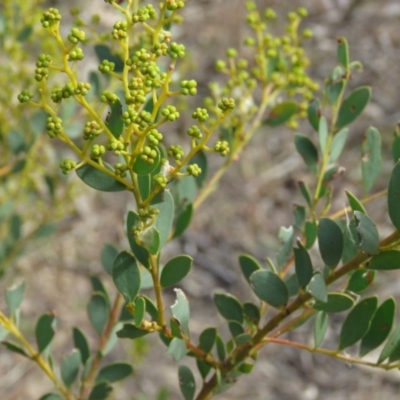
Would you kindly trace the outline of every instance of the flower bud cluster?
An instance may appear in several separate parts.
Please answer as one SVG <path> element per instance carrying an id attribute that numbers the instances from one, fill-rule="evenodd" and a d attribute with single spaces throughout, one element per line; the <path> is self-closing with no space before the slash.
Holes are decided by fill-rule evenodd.
<path id="1" fill-rule="evenodd" d="M 30 101 L 33 97 L 34 96 L 33 93 L 26 89 L 23 89 L 18 96 L 18 101 L 21 103 L 26 103 Z"/>
<path id="2" fill-rule="evenodd" d="M 35 76 L 35 80 L 39 82 L 43 80 L 48 78 L 49 70 L 48 72 L 48 67 L 50 66 L 52 59 L 50 55 L 42 54 L 40 54 L 38 58 L 36 63 Z"/>
<path id="3" fill-rule="evenodd" d="M 83 42 L 86 40 L 86 36 L 84 31 L 79 29 L 75 27 L 74 29 L 73 27 L 70 33 L 67 37 L 70 42 L 74 44 L 76 44 L 79 42 Z"/>
<path id="4" fill-rule="evenodd" d="M 84 54 L 82 49 L 78 47 L 79 48 L 76 48 L 69 53 L 68 60 L 71 61 L 80 61 L 84 58 Z"/>
<path id="5" fill-rule="evenodd" d="M 59 166 L 62 171 L 62 173 L 66 175 L 67 174 L 76 167 L 76 163 L 75 161 L 70 159 L 65 159 L 67 160 L 62 161 Z"/>
<path id="6" fill-rule="evenodd" d="M 60 133 L 62 132 L 62 122 L 61 118 L 55 117 L 49 117 L 47 118 L 46 129 L 48 134 L 50 138 L 54 138 L 55 137 Z"/>
<path id="7" fill-rule="evenodd" d="M 102 130 L 101 129 L 100 125 L 95 121 L 89 121 L 85 123 L 85 126 L 83 132 L 83 136 L 84 140 L 92 140 L 99 136 Z"/>
<path id="8" fill-rule="evenodd" d="M 116 163 L 114 166 L 114 173 L 122 178 L 124 178 L 127 174 L 128 166 L 125 164 L 120 163 Z"/>
<path id="9" fill-rule="evenodd" d="M 229 145 L 227 141 L 217 141 L 215 145 L 214 146 L 214 150 L 220 154 L 221 156 L 225 156 L 228 155 L 230 150 Z"/>
<path id="10" fill-rule="evenodd" d="M 198 139 L 201 139 L 203 135 L 199 127 L 195 125 L 194 125 L 187 130 L 187 134 L 191 137 Z"/>
<path id="11" fill-rule="evenodd" d="M 140 7 L 137 12 L 132 15 L 132 21 L 134 24 L 139 22 L 141 23 L 145 22 L 150 19 L 152 19 L 156 17 L 156 12 L 153 5 L 150 4 Z"/>
<path id="12" fill-rule="evenodd" d="M 207 110 L 204 108 L 197 108 L 192 114 L 192 118 L 195 119 L 196 119 L 201 122 L 205 122 L 209 119 L 209 115 Z"/>
<path id="13" fill-rule="evenodd" d="M 199 164 L 192 164 L 186 167 L 186 171 L 187 171 L 189 175 L 196 177 L 200 175 L 202 172 L 201 168 L 197 165 Z"/>
<path id="14" fill-rule="evenodd" d="M 172 106 L 170 105 L 163 109 L 162 108 L 161 115 L 162 115 L 169 121 L 174 121 L 178 119 L 180 115 L 175 106 Z"/>
<path id="15" fill-rule="evenodd" d="M 115 63 L 108 60 L 103 60 L 99 66 L 98 67 L 99 71 L 104 74 L 109 72 L 114 71 L 115 67 Z"/>
<path id="16" fill-rule="evenodd" d="M 104 146 L 102 145 L 94 144 L 92 147 L 90 154 L 90 156 L 92 159 L 96 159 L 100 158 L 105 154 L 106 150 Z"/>
<path id="17" fill-rule="evenodd" d="M 197 82 L 194 80 L 185 80 L 180 83 L 181 89 L 181 93 L 184 95 L 193 95 L 197 94 Z"/>
<path id="18" fill-rule="evenodd" d="M 76 95 L 80 95 L 85 96 L 89 90 L 90 90 L 91 86 L 89 83 L 83 82 L 79 82 L 76 88 L 74 88 L 74 94 Z"/>
<path id="19" fill-rule="evenodd" d="M 184 8 L 185 4 L 184 1 L 180 0 L 168 0 L 167 3 L 167 10 L 172 11 L 173 11 Z"/>
<path id="20" fill-rule="evenodd" d="M 103 92 L 100 98 L 101 102 L 108 103 L 106 104 L 111 104 L 115 103 L 118 99 L 118 96 L 115 94 L 107 90 Z"/>
<path id="21" fill-rule="evenodd" d="M 114 139 L 109 143 L 108 148 L 108 150 L 113 151 L 115 155 L 120 155 L 121 153 L 125 148 L 124 144 L 120 141 L 116 139 Z"/>
<path id="22" fill-rule="evenodd" d="M 147 139 L 152 145 L 157 146 L 162 140 L 163 139 L 163 135 L 156 129 L 152 129 L 148 132 L 147 137 Z"/>
<path id="23" fill-rule="evenodd" d="M 122 40 L 126 38 L 128 34 L 127 32 L 128 26 L 127 22 L 125 21 L 118 21 L 114 24 L 113 28 L 112 33 L 111 32 L 113 38 L 116 40 Z"/>
<path id="24" fill-rule="evenodd" d="M 167 153 L 169 157 L 173 157 L 174 159 L 178 161 L 181 160 L 184 155 L 184 153 L 183 149 L 181 145 L 172 145 L 168 148 L 168 152 Z"/>
<path id="25" fill-rule="evenodd" d="M 45 11 L 40 21 L 41 21 L 43 27 L 46 28 L 50 27 L 57 23 L 61 20 L 61 15 L 58 9 L 54 8 L 50 8 L 46 11 Z"/>
<path id="26" fill-rule="evenodd" d="M 151 165 L 154 164 L 158 154 L 157 151 L 149 146 L 145 146 L 140 156 L 141 159 L 147 163 Z"/>

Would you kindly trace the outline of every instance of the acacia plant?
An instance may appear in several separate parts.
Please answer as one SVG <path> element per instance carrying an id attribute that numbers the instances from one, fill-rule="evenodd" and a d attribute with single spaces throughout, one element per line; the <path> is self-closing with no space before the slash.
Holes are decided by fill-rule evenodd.
<path id="1" fill-rule="evenodd" d="M 367 129 L 361 151 L 362 182 L 361 199 L 347 190 L 348 207 L 331 213 L 334 180 L 344 171 L 339 162 L 349 134 L 349 125 L 359 117 L 370 100 L 371 88 L 362 86 L 349 91 L 348 82 L 362 65 L 350 59 L 347 39 L 338 38 L 337 63 L 319 95 L 319 86 L 305 73 L 309 63 L 301 43 L 313 33 L 308 30 L 299 31 L 300 22 L 308 13 L 302 8 L 289 14 L 285 35 L 276 37 L 269 30 L 276 13 L 270 9 L 259 11 L 254 2 L 248 1 L 246 22 L 250 32 L 244 43 L 253 53 L 251 58 L 241 58 L 236 49 L 228 49 L 225 60 L 216 61 L 216 69 L 227 77 L 224 84 L 212 83 L 203 107 L 187 111 L 193 102 L 180 100 L 197 94 L 197 82 L 176 72 L 186 53 L 185 45 L 173 41 L 172 25 L 180 21 L 185 2 L 173 0 L 160 1 L 157 8 L 147 1 L 128 0 L 123 2 L 108 0 L 110 7 L 118 11 L 121 19 L 114 24 L 111 32 L 99 35 L 103 43 L 94 45 L 99 61 L 98 72 L 86 77 L 79 74 L 85 55 L 84 47 L 87 41 L 80 19 L 65 37 L 60 33 L 61 13 L 53 7 L 45 11 L 41 19 L 42 27 L 58 44 L 58 55 L 43 53 L 38 56 L 34 74 L 37 84 L 21 90 L 19 101 L 46 113 L 46 133 L 54 141 L 61 141 L 73 155 L 59 164 L 64 175 L 73 172 L 88 186 L 106 192 L 126 191 L 131 194 L 135 205 L 128 213 L 125 223 L 130 248 L 119 252 L 112 244 L 105 244 L 100 261 L 117 288 L 113 300 L 98 276 L 92 278 L 92 292 L 87 308 L 89 319 L 98 335 L 98 347 L 91 348 L 84 332 L 78 327 L 73 328 L 74 349 L 57 364 L 51 353 L 55 319 L 54 313 L 46 313 L 39 318 L 35 327 L 36 345 L 31 345 L 19 328 L 19 311 L 25 284 L 10 288 L 5 295 L 8 311 L 0 313 L 2 343 L 10 350 L 32 359 L 54 383 L 56 392 L 45 394 L 41 399 L 107 399 L 114 383 L 130 375 L 133 367 L 125 361 L 102 365 L 103 358 L 111 349 L 116 337 L 132 340 L 157 334 L 175 361 L 179 362 L 187 356 L 195 358 L 199 377 L 183 362 L 178 367 L 179 384 L 184 399 L 208 399 L 232 386 L 241 375 L 250 373 L 262 348 L 270 343 L 292 346 L 351 362 L 388 370 L 400 367 L 400 324 L 393 330 L 396 304 L 392 296 L 379 304 L 377 295 L 363 296 L 362 292 L 372 285 L 378 270 L 400 269 L 400 208 L 398 204 L 400 193 L 400 137 L 396 129 L 393 147 L 394 167 L 386 190 L 370 195 L 381 169 L 381 141 L 379 132 L 374 126 Z M 246 302 L 224 292 L 216 292 L 213 297 L 217 312 L 226 320 L 231 335 L 227 337 L 212 326 L 205 326 L 197 339 L 191 334 L 189 303 L 178 283 L 190 273 L 194 259 L 182 253 L 164 261 L 162 248 L 188 229 L 194 212 L 217 187 L 218 182 L 233 160 L 238 160 L 255 132 L 284 124 L 297 129 L 297 118 L 307 118 L 310 126 L 307 134 L 294 134 L 295 148 L 309 169 L 313 184 L 298 182 L 303 204 L 294 206 L 293 226 L 280 228 L 281 247 L 275 261 L 269 259 L 265 266 L 246 253 L 239 256 L 240 269 L 254 296 Z M 383 196 L 387 196 L 388 214 L 395 228 L 389 236 L 380 238 L 376 225 L 368 215 L 367 204 Z M 347 312 L 336 348 L 329 349 L 322 347 L 330 313 Z M 80 136 L 72 135 L 67 132 L 59 109 L 70 103 L 79 105 Z M 285 334 L 306 322 L 314 324 L 314 346 L 284 339 Z M 193 122 L 186 129 L 186 139 L 178 138 L 172 132 L 183 112 L 190 114 Z M 221 165 L 209 178 L 207 159 L 214 156 L 225 157 Z M 176 302 L 167 308 L 163 291 L 175 287 Z M 375 363 L 361 358 L 382 344 L 383 348 Z M 359 356 L 349 355 L 343 351 L 358 342 Z M 318 250 L 318 256 L 310 256 L 311 250 Z"/>

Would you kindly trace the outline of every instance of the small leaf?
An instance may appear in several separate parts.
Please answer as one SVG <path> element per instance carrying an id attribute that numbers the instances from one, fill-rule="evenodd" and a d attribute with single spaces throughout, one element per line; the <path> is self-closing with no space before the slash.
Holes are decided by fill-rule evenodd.
<path id="1" fill-rule="evenodd" d="M 268 118 L 263 123 L 271 127 L 276 127 L 289 121 L 291 117 L 293 117 L 298 111 L 298 103 L 291 101 L 284 101 L 274 106 L 270 112 Z"/>
<path id="2" fill-rule="evenodd" d="M 393 158 L 395 165 L 400 159 L 400 127 L 398 126 L 396 126 L 393 134 L 394 136 L 394 138 L 392 146 L 392 152 Z"/>
<path id="3" fill-rule="evenodd" d="M 134 314 L 134 322 L 137 327 L 139 327 L 142 323 L 145 315 L 146 309 L 146 302 L 144 298 L 142 297 L 137 297 L 135 301 Z"/>
<path id="4" fill-rule="evenodd" d="M 361 342 L 360 349 L 360 357 L 362 357 L 369 352 L 382 344 L 388 336 L 392 328 L 394 320 L 396 308 L 396 304 L 394 298 L 389 298 L 379 306 L 375 313 L 373 318 L 369 329 L 367 333 L 363 338 Z"/>
<path id="5" fill-rule="evenodd" d="M 236 297 L 229 294 L 217 293 L 214 296 L 214 302 L 219 312 L 223 317 L 229 321 L 231 320 L 239 322 L 241 325 L 243 322 L 243 311 L 242 306 Z"/>
<path id="6" fill-rule="evenodd" d="M 335 268 L 341 259 L 344 245 L 343 235 L 341 230 L 339 226 L 332 220 L 327 218 L 323 218 L 319 221 L 318 228 L 318 241 L 320 253 L 323 260 L 326 265 L 331 268 Z"/>
<path id="7" fill-rule="evenodd" d="M 25 289 L 25 281 L 22 281 L 19 285 L 15 285 L 10 288 L 9 287 L 6 291 L 6 302 L 10 315 L 15 315 L 15 313 L 19 307 L 22 301 Z"/>
<path id="8" fill-rule="evenodd" d="M 186 354 L 187 350 L 185 342 L 183 339 L 175 338 L 173 338 L 168 347 L 167 354 L 171 355 L 176 363 L 177 362 L 178 362 L 184 358 Z"/>
<path id="9" fill-rule="evenodd" d="M 182 235 L 187 228 L 189 227 L 193 214 L 193 204 L 189 203 L 185 208 L 178 216 L 175 225 L 175 229 L 174 231 L 173 238 L 176 238 Z"/>
<path id="10" fill-rule="evenodd" d="M 47 313 L 41 316 L 37 322 L 36 326 L 35 331 L 36 340 L 38 348 L 38 352 L 41 353 L 49 346 L 54 336 L 55 332 L 54 330 L 55 326 L 55 317 L 53 314 Z"/>
<path id="11" fill-rule="evenodd" d="M 140 194 L 142 200 L 146 200 L 150 194 L 151 192 L 151 176 L 149 175 L 137 175 L 138 186 Z"/>
<path id="12" fill-rule="evenodd" d="M 109 316 L 109 312 L 110 312 L 108 303 L 103 293 L 99 292 L 94 292 L 92 295 L 87 307 L 90 322 L 91 322 L 97 334 L 101 335 L 107 323 Z"/>
<path id="13" fill-rule="evenodd" d="M 226 348 L 224 342 L 219 334 L 217 334 L 216 341 L 216 345 L 218 358 L 220 361 L 224 361 L 226 357 Z"/>
<path id="14" fill-rule="evenodd" d="M 207 363 L 202 361 L 198 359 L 196 359 L 196 364 L 201 376 L 204 381 L 211 370 L 212 369 L 211 365 L 207 364 Z"/>
<path id="15" fill-rule="evenodd" d="M 353 272 L 349 280 L 346 290 L 347 291 L 358 293 L 368 288 L 373 282 L 376 274 L 375 271 L 362 269 L 361 270 L 357 270 Z"/>
<path id="16" fill-rule="evenodd" d="M 349 203 L 350 206 L 353 211 L 358 211 L 362 213 L 366 214 L 366 210 L 360 200 L 356 198 L 356 196 L 349 191 L 347 190 L 345 190 Z"/>
<path id="17" fill-rule="evenodd" d="M 127 218 L 127 233 L 128 239 L 131 249 L 133 253 L 137 259 L 145 268 L 149 269 L 149 254 L 147 250 L 139 245 L 136 241 L 132 231 L 137 224 L 139 220 L 138 216 L 134 211 L 129 211 Z"/>
<path id="18" fill-rule="evenodd" d="M 166 243 L 168 239 L 170 232 L 172 228 L 174 217 L 174 208 L 175 210 L 173 198 L 169 190 L 165 190 L 164 195 L 165 197 L 163 202 L 158 204 L 153 207 L 159 210 L 159 214 L 156 217 L 156 221 L 154 227 L 159 231 L 160 235 L 160 248 L 162 248 Z"/>
<path id="19" fill-rule="evenodd" d="M 115 362 L 110 364 L 109 364 L 104 367 L 100 369 L 95 381 L 96 383 L 101 382 L 105 382 L 112 383 L 124 379 L 133 373 L 133 369 L 131 365 L 127 363 L 123 362 Z"/>
<path id="20" fill-rule="evenodd" d="M 363 111 L 369 102 L 371 95 L 371 89 L 368 87 L 359 87 L 352 92 L 349 96 L 342 104 L 339 110 L 338 118 L 336 124 L 337 129 L 340 129 L 349 124 L 353 122 Z"/>
<path id="21" fill-rule="evenodd" d="M 44 395 L 38 400 L 64 400 L 64 397 L 57 393 L 49 393 Z"/>
<path id="22" fill-rule="evenodd" d="M 158 317 L 158 310 L 156 306 L 151 299 L 146 296 L 140 296 L 143 297 L 145 299 L 146 305 L 146 311 L 151 317 L 153 321 L 157 321 Z"/>
<path id="23" fill-rule="evenodd" d="M 302 181 L 299 181 L 298 184 L 300 191 L 303 197 L 306 201 L 309 206 L 311 205 L 311 194 L 309 189 L 306 183 Z"/>
<path id="24" fill-rule="evenodd" d="M 391 221 L 396 228 L 400 233 L 400 209 L 399 205 L 400 197 L 400 161 L 395 166 L 392 172 L 389 183 L 388 188 L 388 211 Z"/>
<path id="25" fill-rule="evenodd" d="M 103 400 L 107 399 L 110 393 L 112 392 L 113 388 L 105 382 L 101 382 L 101 383 L 95 385 L 92 390 L 89 396 L 88 400 Z"/>
<path id="26" fill-rule="evenodd" d="M 306 249 L 310 249 L 314 244 L 316 239 L 317 239 L 317 234 L 318 230 L 316 221 L 312 220 L 310 220 L 305 222 L 305 226 L 304 231 L 306 241 L 305 246 Z"/>
<path id="27" fill-rule="evenodd" d="M 352 259 L 359 251 L 359 238 L 358 233 L 356 227 L 356 222 L 353 218 L 350 222 L 344 225 L 344 234 L 343 232 L 344 246 L 342 256 L 342 263 L 346 263 Z"/>
<path id="28" fill-rule="evenodd" d="M 294 204 L 293 207 L 293 213 L 295 221 L 295 227 L 301 230 L 305 221 L 306 215 L 306 208 L 297 204 Z"/>
<path id="29" fill-rule="evenodd" d="M 310 102 L 307 112 L 307 116 L 310 123 L 313 128 L 318 132 L 319 122 L 319 121 L 321 117 L 321 111 L 320 104 L 318 100 L 314 100 Z"/>
<path id="30" fill-rule="evenodd" d="M 295 268 L 297 278 L 299 286 L 303 288 L 307 286 L 311 280 L 313 273 L 313 268 L 312 264 L 311 259 L 307 251 L 299 241 L 298 243 L 298 248 L 294 248 L 294 252 Z"/>
<path id="31" fill-rule="evenodd" d="M 326 313 L 324 312 L 319 312 L 315 321 L 314 328 L 314 339 L 315 347 L 318 348 L 321 344 L 322 343 L 326 333 L 328 326 L 328 318 Z"/>
<path id="32" fill-rule="evenodd" d="M 248 333 L 244 333 L 240 334 L 236 334 L 234 337 L 234 340 L 236 345 L 239 346 L 250 343 L 252 339 L 252 336 Z"/>
<path id="33" fill-rule="evenodd" d="M 252 323 L 256 325 L 259 323 L 261 316 L 259 308 L 254 304 L 252 303 L 244 303 L 243 305 L 243 309 L 245 317 L 248 320 Z"/>
<path id="34" fill-rule="evenodd" d="M 343 150 L 347 140 L 349 128 L 343 128 L 343 129 L 336 133 L 332 141 L 331 149 L 329 159 L 329 163 L 334 163 L 340 156 Z"/>
<path id="35" fill-rule="evenodd" d="M 303 135 L 297 134 L 294 138 L 296 150 L 300 155 L 310 170 L 316 175 L 318 168 L 318 153 L 317 149 L 313 143 L 308 137 Z"/>
<path id="36" fill-rule="evenodd" d="M 80 352 L 80 358 L 83 365 L 85 365 L 90 355 L 90 351 L 88 342 L 85 336 L 79 328 L 75 327 L 73 329 L 73 340 L 75 348 L 77 348 Z"/>
<path id="37" fill-rule="evenodd" d="M 61 376 L 62 380 L 66 387 L 70 387 L 76 379 L 78 375 L 81 359 L 80 353 L 78 349 L 74 349 L 71 353 L 64 357 L 61 362 Z"/>
<path id="38" fill-rule="evenodd" d="M 137 156 L 133 165 L 133 170 L 136 174 L 141 175 L 148 175 L 152 173 L 158 167 L 161 160 L 161 156 L 159 148 L 156 146 L 149 145 L 151 146 L 146 146 L 152 151 L 156 152 L 156 156 L 151 160 L 154 161 L 150 164 L 141 157 L 141 154 Z"/>
<path id="39" fill-rule="evenodd" d="M 390 357 L 390 361 L 398 360 L 400 357 L 400 324 L 398 324 L 395 330 L 389 338 L 382 351 L 377 362 L 379 364 L 389 357 Z"/>
<path id="40" fill-rule="evenodd" d="M 319 121 L 318 132 L 319 138 L 319 142 L 321 149 L 322 154 L 325 154 L 326 144 L 327 146 L 328 134 L 328 126 L 327 121 L 325 117 L 321 117 Z"/>
<path id="41" fill-rule="evenodd" d="M 354 211 L 354 217 L 356 221 L 356 227 L 359 237 L 360 242 L 359 247 L 364 251 L 370 254 L 377 254 L 379 251 L 379 234 L 375 224 L 368 216 L 363 213 L 359 211 Z"/>
<path id="42" fill-rule="evenodd" d="M 93 292 L 99 292 L 103 294 L 106 300 L 108 306 L 110 305 L 110 301 L 108 293 L 106 289 L 99 276 L 93 275 L 90 278 L 91 283 Z"/>
<path id="43" fill-rule="evenodd" d="M 366 334 L 370 326 L 371 321 L 377 308 L 378 301 L 376 295 L 362 300 L 349 312 L 341 328 L 340 337 L 339 350 L 342 350 L 354 344 L 363 338 Z"/>
<path id="44" fill-rule="evenodd" d="M 211 328 L 207 328 L 200 334 L 199 341 L 199 346 L 205 353 L 209 353 L 212 349 L 215 343 L 217 334 L 217 331 L 215 327 L 209 327 Z"/>
<path id="45" fill-rule="evenodd" d="M 178 370 L 179 381 L 179 385 L 182 393 L 185 400 L 193 400 L 194 398 L 196 387 L 195 380 L 193 374 L 189 368 L 187 366 L 181 365 Z"/>
<path id="46" fill-rule="evenodd" d="M 376 270 L 391 270 L 400 269 L 400 251 L 396 250 L 388 250 L 390 251 L 385 251 L 378 254 L 372 257 L 370 261 L 366 266 L 367 269 Z"/>
<path id="47" fill-rule="evenodd" d="M 277 260 L 279 267 L 283 268 L 292 253 L 294 236 L 294 231 L 293 226 L 291 226 L 287 228 L 286 227 L 282 227 L 280 228 L 278 236 L 282 243 L 282 246 L 277 256 Z"/>
<path id="48" fill-rule="evenodd" d="M 249 255 L 243 254 L 239 256 L 239 262 L 242 273 L 245 278 L 249 283 L 250 281 L 250 277 L 252 273 L 258 270 L 261 270 L 261 267 L 256 259 Z"/>
<path id="49" fill-rule="evenodd" d="M 119 291 L 124 297 L 127 303 L 134 301 L 140 289 L 141 280 L 140 271 L 135 258 L 129 253 L 125 251 L 123 251 L 115 258 L 113 266 L 112 271 L 113 280 L 115 285 Z"/>
<path id="50" fill-rule="evenodd" d="M 364 192 L 365 195 L 368 195 L 379 176 L 381 169 L 382 164 L 381 151 L 381 136 L 378 130 L 373 127 L 369 127 L 366 132 L 364 140 L 362 144 L 362 176 Z"/>
<path id="51" fill-rule="evenodd" d="M 122 191 L 126 190 L 126 186 L 122 183 L 116 180 L 113 176 L 109 175 L 104 172 L 99 170 L 93 166 L 88 164 L 86 164 L 75 170 L 80 179 L 87 185 L 95 189 L 100 191 L 111 192 L 115 192 Z M 111 170 L 109 174 L 114 174 Z M 103 163 L 104 164 L 107 168 L 107 164 Z"/>
<path id="52" fill-rule="evenodd" d="M 308 289 L 313 297 L 317 300 L 321 302 L 327 302 L 328 299 L 327 292 L 326 284 L 324 279 L 320 273 L 316 273 L 312 278 L 308 287 Z"/>
<path id="53" fill-rule="evenodd" d="M 349 67 L 349 49 L 348 44 L 346 38 L 342 37 L 338 37 L 337 57 L 339 62 L 342 66 L 346 68 L 346 71 Z"/>
<path id="54" fill-rule="evenodd" d="M 233 338 L 240 335 L 244 333 L 244 328 L 241 324 L 236 321 L 228 321 L 228 324 L 229 330 Z"/>
<path id="55" fill-rule="evenodd" d="M 111 275 L 112 273 L 112 267 L 115 259 L 118 254 L 118 250 L 111 244 L 105 244 L 103 247 L 101 255 L 101 262 L 104 269 L 107 273 Z"/>
<path id="56" fill-rule="evenodd" d="M 342 78 L 339 78 L 339 80 L 334 80 L 336 79 L 329 78 L 327 82 L 326 81 L 325 90 L 326 96 L 330 105 L 336 105 L 337 102 L 344 88 L 344 82 Z M 337 67 L 340 72 L 343 68 Z"/>
<path id="57" fill-rule="evenodd" d="M 20 345 L 9 341 L 2 341 L 1 343 L 10 351 L 28 358 L 30 357 Z"/>
<path id="58" fill-rule="evenodd" d="M 117 336 L 120 338 L 136 339 L 144 336 L 148 334 L 150 332 L 137 328 L 134 324 L 128 323 L 126 323 L 121 330 L 117 331 Z"/>
<path id="59" fill-rule="evenodd" d="M 265 270 L 256 271 L 251 275 L 250 280 L 253 289 L 256 295 L 263 301 L 269 304 L 274 307 L 279 307 L 287 304 L 289 297 L 288 291 L 286 286 L 279 276 L 269 271 Z"/>
<path id="60" fill-rule="evenodd" d="M 286 277 L 284 281 L 286 286 L 288 290 L 289 296 L 290 297 L 294 296 L 298 294 L 300 289 L 299 283 L 296 274 L 289 275 L 291 276 Z"/>
<path id="61" fill-rule="evenodd" d="M 326 302 L 316 301 L 313 307 L 314 309 L 328 313 L 333 313 L 342 312 L 347 310 L 353 307 L 355 301 L 351 296 L 341 293 L 329 293 Z"/>
<path id="62" fill-rule="evenodd" d="M 174 289 L 176 294 L 177 298 L 175 302 L 171 307 L 171 312 L 175 319 L 179 321 L 181 330 L 185 335 L 189 336 L 189 321 L 190 313 L 189 304 L 187 299 L 184 293 L 181 289 Z"/>
<path id="63" fill-rule="evenodd" d="M 193 263 L 193 259 L 186 255 L 180 255 L 171 259 L 167 262 L 162 270 L 160 280 L 161 285 L 163 288 L 175 285 L 178 283 L 189 273 Z"/>

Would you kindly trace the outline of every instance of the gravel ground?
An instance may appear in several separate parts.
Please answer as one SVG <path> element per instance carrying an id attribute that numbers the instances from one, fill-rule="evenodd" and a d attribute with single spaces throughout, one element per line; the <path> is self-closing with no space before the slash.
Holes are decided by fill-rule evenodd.
<path id="1" fill-rule="evenodd" d="M 246 252 L 262 259 L 268 256 L 274 257 L 278 243 L 276 238 L 279 226 L 291 224 L 291 204 L 300 200 L 294 182 L 304 178 L 307 173 L 299 157 L 293 155 L 292 132 L 286 128 L 271 132 L 260 132 L 243 155 L 241 162 L 233 166 L 221 183 L 218 191 L 205 202 L 194 220 L 190 230 L 181 240 L 169 246 L 166 252 L 171 255 L 185 251 L 195 258 L 195 267 L 191 276 L 182 285 L 189 298 L 192 316 L 191 329 L 194 335 L 212 324 L 223 328 L 224 324 L 212 307 L 211 292 L 215 289 L 224 289 L 245 300 L 251 294 L 238 273 L 237 254 Z M 365 72 L 354 79 L 354 85 L 367 84 L 373 87 L 373 99 L 360 123 L 352 127 L 350 145 L 342 162 L 348 171 L 337 185 L 338 195 L 334 204 L 341 208 L 344 202 L 344 188 L 353 189 L 360 183 L 359 148 L 365 128 L 371 123 L 381 129 L 387 159 L 379 186 L 385 184 L 390 168 L 390 151 L 391 129 L 400 119 L 400 93 L 398 89 L 400 73 L 400 34 L 398 29 L 400 18 L 400 2 L 387 0 L 374 1 L 320 0 L 267 1 L 257 2 L 264 6 L 271 6 L 283 15 L 299 6 L 307 6 L 311 14 L 303 25 L 313 29 L 316 37 L 306 46 L 313 65 L 312 74 L 322 81 L 335 64 L 336 36 L 348 37 L 352 58 L 364 62 Z M 58 358 L 71 347 L 71 326 L 79 326 L 89 333 L 93 345 L 96 339 L 87 321 L 84 305 L 89 296 L 89 275 L 100 271 L 99 255 L 103 242 L 118 243 L 121 249 L 127 246 L 121 225 L 127 205 L 127 198 L 122 194 L 116 202 L 114 195 L 93 193 L 82 187 L 82 193 L 76 200 L 77 214 L 64 222 L 56 239 L 36 245 L 26 257 L 21 257 L 16 267 L 0 284 L 1 289 L 22 275 L 28 282 L 26 298 L 22 311 L 24 331 L 32 332 L 34 322 L 44 311 L 55 310 L 59 318 L 58 332 L 54 347 Z M 254 400 L 396 400 L 400 389 L 400 375 L 396 372 L 387 373 L 348 365 L 329 358 L 285 347 L 271 346 L 263 351 L 252 374 L 241 379 L 230 391 L 219 396 L 221 400 L 249 399 Z M 191 0 L 186 12 L 190 30 L 183 29 L 180 33 L 187 45 L 194 49 L 193 58 L 199 67 L 195 77 L 204 84 L 212 73 L 211 65 L 229 46 L 239 47 L 244 34 L 239 27 L 243 18 L 244 0 Z M 119 344 L 111 359 L 130 359 L 136 367 L 136 377 L 119 385 L 112 398 L 116 400 L 138 399 L 140 394 L 145 394 L 147 399 L 155 399 L 158 387 L 168 387 L 172 400 L 180 398 L 174 364 L 157 341 L 150 340 L 147 344 L 141 342 L 142 350 L 125 341 Z M 0 349 L 0 400 L 36 400 L 52 385 L 32 363 Z M 392 272 L 377 282 L 381 300 L 391 294 L 399 299 L 398 273 Z M 387 232 L 384 204 L 378 201 L 370 210 L 380 223 L 383 234 Z M 337 319 L 332 319 L 325 344 L 334 347 L 338 337 Z M 288 337 L 308 343 L 311 339 L 310 329 L 307 324 Z M 139 354 L 146 350 L 145 358 Z M 0 297 L 0 307 L 5 301 Z M 171 292 L 170 305 L 174 301 Z"/>

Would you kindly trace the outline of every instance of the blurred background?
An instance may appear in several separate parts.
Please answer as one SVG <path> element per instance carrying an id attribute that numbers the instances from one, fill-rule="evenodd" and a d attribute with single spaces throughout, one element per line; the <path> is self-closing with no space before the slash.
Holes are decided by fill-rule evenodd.
<path id="1" fill-rule="evenodd" d="M 284 127 L 279 129 L 260 131 L 242 155 L 241 160 L 228 171 L 218 188 L 199 209 L 190 228 L 179 241 L 170 244 L 166 251 L 166 257 L 186 252 L 194 258 L 194 269 L 181 285 L 191 304 L 191 327 L 194 337 L 206 326 L 215 325 L 221 328 L 225 325 L 212 305 L 212 292 L 217 289 L 228 291 L 243 300 L 252 295 L 239 273 L 237 257 L 239 253 L 248 253 L 262 260 L 275 257 L 279 246 L 278 229 L 292 224 L 292 204 L 302 201 L 296 185 L 297 180 L 307 180 L 308 172 L 294 149 L 291 129 Z M 385 188 L 392 166 L 391 146 L 393 126 L 400 121 L 400 2 L 396 0 L 275 0 L 257 1 L 259 7 L 273 7 L 279 17 L 272 30 L 283 34 L 287 12 L 306 6 L 310 13 L 301 26 L 314 30 L 314 38 L 306 42 L 306 50 L 311 62 L 311 76 L 322 84 L 336 64 L 336 38 L 343 35 L 349 42 L 351 59 L 363 62 L 364 71 L 355 75 L 351 86 L 370 85 L 373 89 L 372 101 L 358 122 L 351 127 L 348 145 L 340 163 L 347 169 L 336 185 L 333 212 L 345 205 L 345 188 L 360 196 L 360 147 L 366 127 L 373 125 L 382 132 L 384 161 L 381 177 L 375 190 Z M 35 320 L 44 312 L 53 311 L 58 315 L 58 331 L 55 341 L 55 353 L 61 356 L 72 347 L 71 328 L 76 325 L 87 333 L 94 344 L 96 338 L 87 318 L 85 308 L 90 295 L 90 274 L 103 274 L 99 260 L 103 244 L 110 241 L 121 250 L 128 247 L 122 225 L 129 205 L 126 195 L 106 194 L 90 191 L 73 175 L 68 179 L 75 179 L 72 211 L 67 210 L 53 234 L 29 247 L 0 281 L 0 292 L 22 277 L 27 281 L 27 290 L 22 309 L 24 331 L 33 333 Z M 397 370 L 389 373 L 347 365 L 329 358 L 285 347 L 271 346 L 263 350 L 251 375 L 242 377 L 230 391 L 220 395 L 218 399 L 287 400 L 395 400 L 400 389 L 400 374 Z M 228 46 L 243 50 L 245 6 L 245 0 L 189 0 L 184 13 L 187 24 L 174 29 L 173 36 L 190 48 L 194 70 L 187 74 L 199 81 L 199 93 L 207 95 L 207 82 L 219 78 L 213 68 L 215 60 L 223 57 Z M 172 400 L 180 398 L 176 368 L 162 345 L 155 339 L 131 342 L 122 340 L 108 358 L 130 360 L 135 368 L 135 375 L 117 386 L 111 398 L 116 400 L 155 399 L 160 387 L 166 387 Z M 0 400 L 35 400 L 53 386 L 33 363 L 0 348 Z M 101 16 L 101 24 L 108 28 L 116 16 L 102 0 L 85 3 L 76 1 L 52 1 L 50 5 L 58 7 L 65 16 L 72 5 L 82 8 L 82 18 L 89 18 L 94 11 Z M 390 272 L 377 282 L 380 300 L 391 295 L 400 298 L 399 272 Z M 367 207 L 383 235 L 390 232 L 384 200 Z M 334 315 L 323 347 L 335 348 L 339 331 L 335 323 L 343 317 Z M 312 326 L 307 324 L 288 336 L 294 340 L 312 344 Z M 307 134 L 311 130 L 307 124 L 301 124 L 299 131 Z M 63 24 L 68 32 L 68 18 L 63 18 Z M 168 298 L 171 306 L 174 300 L 172 291 Z M 4 307 L 4 298 L 0 296 L 0 308 Z"/>

